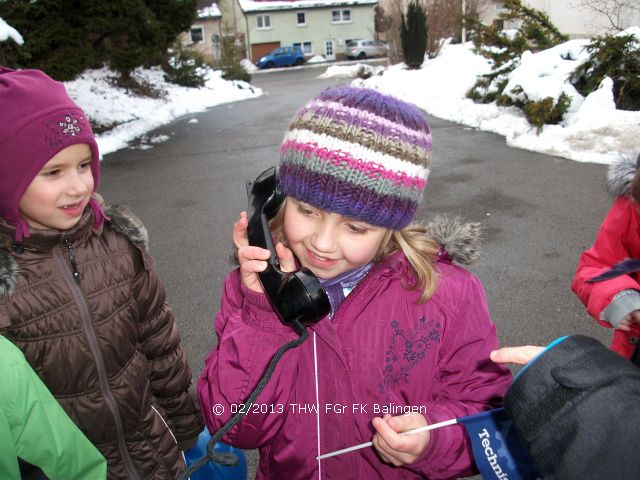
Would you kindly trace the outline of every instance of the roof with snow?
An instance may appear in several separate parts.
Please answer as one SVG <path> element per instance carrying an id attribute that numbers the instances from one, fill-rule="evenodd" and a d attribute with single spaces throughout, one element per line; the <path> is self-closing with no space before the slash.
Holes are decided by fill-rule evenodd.
<path id="1" fill-rule="evenodd" d="M 217 2 L 214 2 L 209 5 L 204 7 L 197 10 L 197 19 L 214 18 L 221 18 L 221 13 L 218 7 Z"/>
<path id="2" fill-rule="evenodd" d="M 289 10 L 295 9 L 297 10 L 315 8 L 345 6 L 370 5 L 378 4 L 378 0 L 289 0 L 239 0 L 242 11 L 246 13 L 251 12 L 266 11 Z"/>

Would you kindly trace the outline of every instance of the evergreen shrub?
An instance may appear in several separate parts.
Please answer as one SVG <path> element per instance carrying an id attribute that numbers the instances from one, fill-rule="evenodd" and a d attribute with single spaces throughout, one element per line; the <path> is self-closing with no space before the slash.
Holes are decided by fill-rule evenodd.
<path id="1" fill-rule="evenodd" d="M 640 42 L 632 35 L 606 35 L 594 38 L 587 47 L 590 57 L 588 61 L 576 69 L 571 78 L 571 82 L 582 95 L 586 96 L 596 90 L 605 76 L 610 77 L 613 81 L 613 95 L 617 109 L 636 111 L 640 110 Z"/>
<path id="2" fill-rule="evenodd" d="M 490 60 L 493 69 L 487 74 L 479 76 L 475 84 L 466 95 L 477 103 L 496 103 L 503 106 L 514 106 L 521 109 L 530 123 L 540 130 L 545 123 L 558 123 L 570 105 L 570 98 L 564 94 L 559 97 L 557 102 L 550 98 L 534 101 L 529 100 L 520 87 L 507 94 L 503 93 L 510 73 L 519 66 L 521 55 L 526 51 L 538 51 L 550 48 L 568 40 L 552 23 L 545 13 L 522 5 L 521 0 L 506 0 L 504 4 L 506 11 L 499 15 L 504 21 L 518 21 L 519 27 L 513 31 L 506 32 L 498 30 L 495 25 L 486 26 L 477 21 L 474 24 L 473 40 L 476 52 Z"/>
<path id="3" fill-rule="evenodd" d="M 222 51 L 220 63 L 220 67 L 223 72 L 222 77 L 226 80 L 239 80 L 247 82 L 250 82 L 251 76 L 247 70 L 242 66 L 241 61 L 245 55 L 242 47 L 235 44 L 235 40 L 233 35 L 224 35 L 222 42 Z"/>
<path id="4" fill-rule="evenodd" d="M 424 62 L 427 40 L 427 30 L 426 15 L 423 6 L 416 0 L 409 2 L 406 15 L 402 16 L 401 31 L 401 42 L 404 55 L 404 62 L 409 69 L 419 69 Z"/>
<path id="5" fill-rule="evenodd" d="M 172 54 L 167 64 L 164 68 L 166 81 L 187 87 L 199 87 L 204 86 L 206 79 L 206 65 L 203 54 L 193 48 L 183 46 L 180 42 L 176 42 L 172 50 Z"/>

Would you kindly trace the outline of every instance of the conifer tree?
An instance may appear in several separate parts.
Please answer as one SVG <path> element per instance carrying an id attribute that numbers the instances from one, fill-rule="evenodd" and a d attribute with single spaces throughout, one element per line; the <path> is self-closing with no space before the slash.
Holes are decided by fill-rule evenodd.
<path id="1" fill-rule="evenodd" d="M 525 50 L 535 51 L 544 50 L 569 39 L 559 31 L 544 12 L 523 5 L 522 0 L 505 0 L 504 5 L 505 10 L 499 17 L 508 22 L 515 21 L 519 25 L 514 33 L 506 34 L 498 29 L 495 25 L 487 26 L 476 20 L 474 41 L 477 53 L 489 59 L 492 64 L 492 71 L 479 77 L 467 96 L 477 102 L 482 103 L 496 102 L 499 106 L 513 106 L 522 110 L 528 121 L 540 131 L 545 124 L 558 124 L 570 107 L 571 98 L 563 93 L 556 98 L 548 97 L 537 100 L 530 99 L 521 85 L 511 86 L 509 91 L 505 92 L 510 74 L 520 63 L 520 58 Z"/>
<path id="2" fill-rule="evenodd" d="M 20 31 L 25 40 L 12 67 L 41 69 L 58 80 L 70 80 L 85 69 L 97 67 L 105 62 L 125 76 L 137 66 L 161 64 L 166 61 L 168 48 L 172 45 L 179 33 L 188 29 L 194 20 L 196 12 L 196 0 L 120 0 L 115 2 L 110 0 L 14 0 L 0 2 L 0 17 Z"/>
<path id="3" fill-rule="evenodd" d="M 406 15 L 402 17 L 401 32 L 401 40 L 404 57 L 404 63 L 411 69 L 419 69 L 424 61 L 427 41 L 427 21 L 425 11 L 422 5 L 417 0 L 413 0 L 409 3 Z"/>

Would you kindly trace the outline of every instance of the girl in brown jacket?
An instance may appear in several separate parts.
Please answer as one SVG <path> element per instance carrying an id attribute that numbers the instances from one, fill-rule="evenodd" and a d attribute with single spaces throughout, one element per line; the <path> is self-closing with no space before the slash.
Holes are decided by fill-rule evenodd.
<path id="1" fill-rule="evenodd" d="M 191 392 L 191 375 L 172 311 L 165 301 L 165 290 L 159 279 L 147 247 L 146 230 L 126 208 L 106 209 L 94 192 L 99 182 L 99 158 L 97 146 L 84 112 L 69 98 L 62 84 L 35 70 L 14 71 L 0 67 L 0 244 L 0 332 L 16 345 L 68 414 L 107 459 L 109 479 L 174 479 L 184 467 L 181 451 L 193 445 L 203 425 Z"/>

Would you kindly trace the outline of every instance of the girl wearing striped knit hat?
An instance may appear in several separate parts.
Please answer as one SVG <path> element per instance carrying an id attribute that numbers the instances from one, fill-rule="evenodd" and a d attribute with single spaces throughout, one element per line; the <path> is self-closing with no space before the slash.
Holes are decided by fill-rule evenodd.
<path id="1" fill-rule="evenodd" d="M 498 347 L 494 323 L 490 320 L 483 287 L 473 275 L 452 261 L 474 260 L 472 235 L 478 227 L 438 221 L 426 226 L 411 222 L 422 201 L 431 162 L 431 133 L 423 114 L 417 107 L 367 88 L 337 87 L 326 90 L 295 114 L 280 148 L 279 182 L 286 199 L 270 225 L 282 269 L 289 272 L 302 265 L 318 276 L 329 296 L 332 312 L 310 328 L 310 340 L 287 352 L 249 413 L 222 440 L 239 448 L 260 448 L 259 478 L 326 479 L 417 478 L 443 479 L 471 475 L 475 469 L 469 442 L 462 426 L 453 426 L 413 435 L 398 435 L 403 431 L 493 408 L 499 404 L 511 380 L 508 370 L 489 361 L 489 353 Z M 214 322 L 219 344 L 209 355 L 198 383 L 200 401 L 210 431 L 218 430 L 250 395 L 277 349 L 297 335 L 278 320 L 256 274 L 265 269 L 270 251 L 247 244 L 247 212 L 242 212 L 232 231 L 240 266 L 226 278 L 220 310 Z M 372 440 L 373 447 L 319 460 L 319 455 Z"/>

